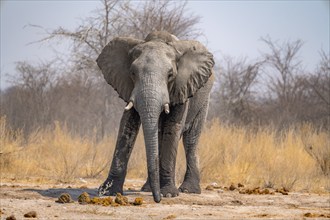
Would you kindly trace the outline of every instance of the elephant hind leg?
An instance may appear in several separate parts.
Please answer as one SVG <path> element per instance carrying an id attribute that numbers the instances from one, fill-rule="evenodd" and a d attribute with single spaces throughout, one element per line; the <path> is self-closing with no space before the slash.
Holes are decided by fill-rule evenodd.
<path id="1" fill-rule="evenodd" d="M 179 189 L 182 193 L 193 193 L 200 194 L 201 192 L 200 184 L 199 161 L 197 153 L 198 148 L 197 147 L 198 143 L 205 120 L 207 113 L 208 105 L 203 106 L 194 119 L 192 123 L 189 128 L 183 134 L 183 143 L 185 151 L 187 165 L 184 180 Z"/>

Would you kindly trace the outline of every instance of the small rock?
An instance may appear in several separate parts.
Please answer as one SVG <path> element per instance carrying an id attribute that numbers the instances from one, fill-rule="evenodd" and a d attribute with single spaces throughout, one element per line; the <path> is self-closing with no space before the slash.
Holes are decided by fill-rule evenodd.
<path id="1" fill-rule="evenodd" d="M 234 191 L 236 188 L 232 183 L 229 188 L 230 191 Z"/>
<path id="2" fill-rule="evenodd" d="M 82 178 L 79 178 L 79 180 L 83 183 L 87 183 L 87 181 Z"/>
<path id="3" fill-rule="evenodd" d="M 262 190 L 261 189 L 260 194 L 270 194 L 269 188 L 268 190 L 267 188 Z"/>
<path id="4" fill-rule="evenodd" d="M 244 185 L 240 183 L 238 183 L 238 187 L 240 188 L 245 186 Z"/>
<path id="5" fill-rule="evenodd" d="M 305 213 L 304 216 L 305 217 L 312 217 L 312 214 L 308 212 L 309 213 Z"/>
<path id="6" fill-rule="evenodd" d="M 214 186 L 210 185 L 206 186 L 207 187 L 204 189 L 209 190 L 211 191 L 214 190 Z"/>
<path id="7" fill-rule="evenodd" d="M 214 187 L 217 187 L 219 185 L 215 182 L 212 182 L 210 185 Z"/>
<path id="8" fill-rule="evenodd" d="M 36 211 L 31 211 L 29 212 L 25 214 L 24 213 L 24 217 L 29 218 L 36 218 L 37 216 L 37 215 Z"/>
<path id="9" fill-rule="evenodd" d="M 9 216 L 5 219 L 8 220 L 16 220 L 16 217 L 13 215 Z"/>
<path id="10" fill-rule="evenodd" d="M 255 187 L 257 188 L 252 189 L 252 193 L 255 194 L 260 194 L 260 187 Z"/>
<path id="11" fill-rule="evenodd" d="M 214 182 L 210 184 L 214 189 L 218 189 L 223 188 L 215 182 Z"/>
<path id="12" fill-rule="evenodd" d="M 237 205 L 243 205 L 243 202 L 242 202 L 238 200 L 235 200 L 231 201 L 232 204 Z"/>
<path id="13" fill-rule="evenodd" d="M 174 214 L 168 216 L 164 218 L 162 219 L 164 220 L 169 220 L 177 218 L 176 217 L 176 215 L 172 215 Z"/>
<path id="14" fill-rule="evenodd" d="M 281 193 L 283 195 L 288 195 L 289 190 L 287 190 L 287 189 L 283 187 L 284 188 L 278 189 L 277 188 L 275 192 Z"/>

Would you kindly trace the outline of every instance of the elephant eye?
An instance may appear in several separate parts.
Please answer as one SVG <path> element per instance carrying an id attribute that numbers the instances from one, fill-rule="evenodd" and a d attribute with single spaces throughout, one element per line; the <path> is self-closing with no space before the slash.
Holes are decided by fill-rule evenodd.
<path id="1" fill-rule="evenodd" d="M 133 62 L 130 68 L 130 73 L 131 77 L 135 77 L 137 72 L 137 68 L 134 62 Z"/>
<path id="2" fill-rule="evenodd" d="M 130 71 L 130 77 L 134 82 L 136 78 L 136 72 L 134 71 Z"/>

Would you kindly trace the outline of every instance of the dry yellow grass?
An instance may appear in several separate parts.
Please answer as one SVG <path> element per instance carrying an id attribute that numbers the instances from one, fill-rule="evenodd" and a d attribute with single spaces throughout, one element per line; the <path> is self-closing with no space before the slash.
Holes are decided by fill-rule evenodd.
<path id="1" fill-rule="evenodd" d="M 329 143 L 329 135 L 324 132 L 316 132 L 310 125 L 307 131 L 301 132 L 290 128 L 286 133 L 278 134 L 273 130 L 269 129 L 262 129 L 257 132 L 250 131 L 245 128 L 219 126 L 219 122 L 213 122 L 209 127 L 205 129 L 200 142 L 200 162 L 202 179 L 205 181 L 215 181 L 223 184 L 242 183 L 246 185 L 274 187 L 284 187 L 288 189 L 300 190 L 304 189 L 309 190 L 330 190 L 329 178 L 321 171 L 318 161 L 305 150 L 306 146 L 303 140 L 307 136 L 313 137 L 314 142 L 317 143 L 318 154 L 323 156 L 322 161 L 330 162 Z"/>
<path id="2" fill-rule="evenodd" d="M 285 187 L 292 190 L 330 191 L 329 176 L 325 175 L 326 170 L 330 164 L 329 136 L 326 132 L 316 131 L 311 125 L 304 125 L 299 131 L 292 129 L 280 135 L 270 128 L 261 129 L 257 132 L 252 132 L 245 128 L 222 126 L 215 120 L 205 128 L 200 140 L 199 149 L 201 177 L 203 183 L 216 182 L 221 185 L 228 185 L 232 183 L 240 183 L 251 186 Z M 110 136 L 97 143 L 95 138 L 82 138 L 71 134 L 66 127 L 55 121 L 53 129 L 39 130 L 24 139 L 21 133 L 12 131 L 7 128 L 5 118 L 1 118 L 0 123 L 1 146 L 0 153 L 1 177 L 13 177 L 17 179 L 29 177 L 35 177 L 55 180 L 65 182 L 73 181 L 80 177 L 98 177 L 103 180 L 107 174 L 112 158 L 116 137 Z M 128 166 L 128 178 L 146 178 L 146 159 L 142 133 L 138 138 Z M 185 160 L 183 146 L 181 143 L 178 150 L 177 167 L 177 182 L 182 181 L 185 170 Z"/>
<path id="3" fill-rule="evenodd" d="M 95 138 L 83 138 L 71 135 L 66 126 L 62 126 L 57 122 L 54 123 L 54 129 L 38 130 L 32 134 L 24 141 L 21 133 L 11 131 L 6 128 L 5 118 L 1 118 L 0 125 L 1 143 L 1 147 L 0 151 L 1 155 L 1 172 L 16 178 L 35 177 L 33 176 L 55 179 L 66 182 L 78 177 L 94 177 L 98 175 L 108 168 L 112 152 L 111 146 L 114 146 L 114 138 L 110 136 L 99 143 L 95 143 Z"/>

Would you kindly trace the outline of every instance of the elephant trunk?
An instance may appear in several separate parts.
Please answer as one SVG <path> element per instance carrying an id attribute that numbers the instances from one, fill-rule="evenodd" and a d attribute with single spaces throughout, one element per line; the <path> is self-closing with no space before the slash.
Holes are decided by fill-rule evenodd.
<path id="1" fill-rule="evenodd" d="M 145 88 L 149 88 L 147 89 L 139 90 L 139 95 L 137 95 L 134 105 L 139 113 L 141 120 L 143 130 L 146 149 L 147 163 L 148 171 L 149 183 L 151 187 L 155 203 L 156 202 L 160 202 L 161 198 L 160 190 L 159 167 L 159 158 L 158 127 L 159 117 L 164 108 L 167 99 L 164 99 L 164 94 L 160 92 L 157 88 L 153 82 L 153 86 L 149 87 L 145 84 Z"/>
<path id="2" fill-rule="evenodd" d="M 159 167 L 159 160 L 158 137 L 158 117 L 149 115 L 150 114 L 142 114 L 141 119 L 144 135 L 145 144 L 146 148 L 147 162 L 148 171 L 149 183 L 151 187 L 155 203 L 156 202 L 160 202 L 161 198 L 160 193 Z"/>

